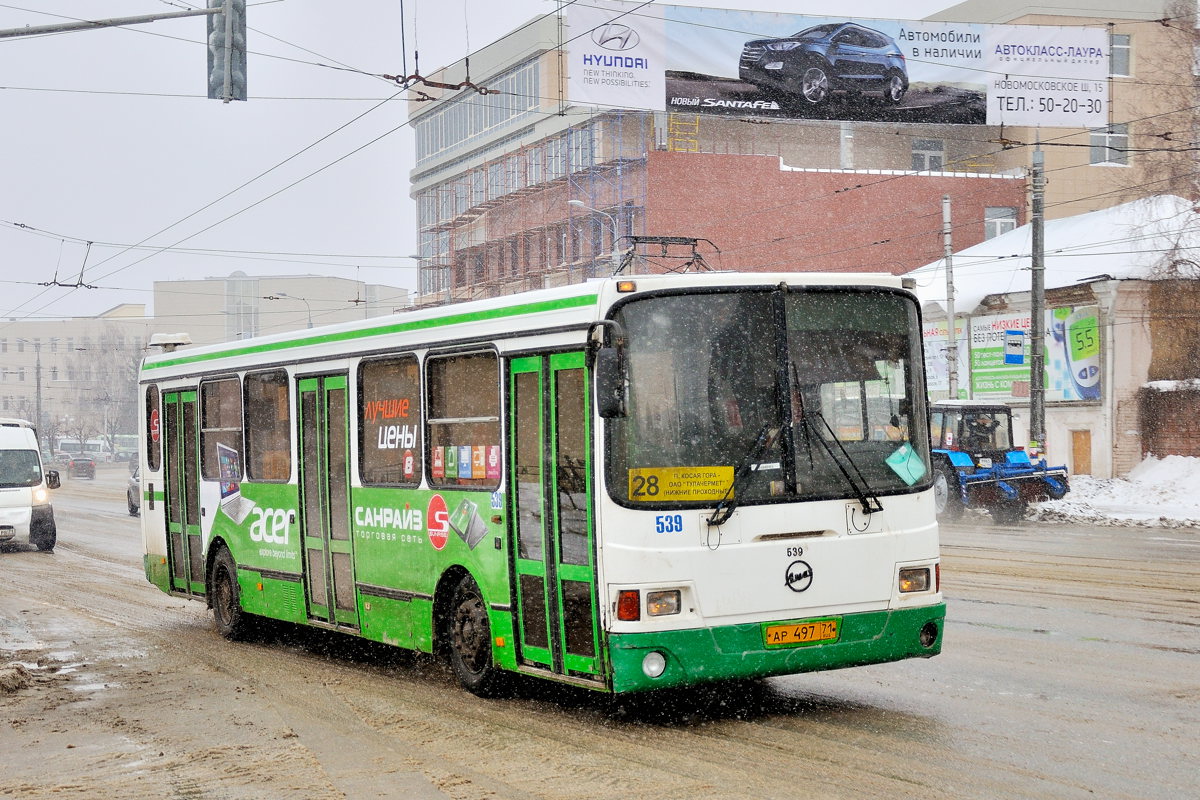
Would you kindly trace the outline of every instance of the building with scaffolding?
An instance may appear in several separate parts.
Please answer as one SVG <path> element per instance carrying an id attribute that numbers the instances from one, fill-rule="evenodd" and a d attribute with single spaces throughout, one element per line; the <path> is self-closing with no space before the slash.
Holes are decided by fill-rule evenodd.
<path id="1" fill-rule="evenodd" d="M 417 204 L 420 266 L 417 304 L 452 302 L 569 283 L 611 273 L 630 249 L 637 252 L 628 269 L 659 271 L 678 267 L 658 245 L 646 250 L 639 241 L 697 238 L 704 263 L 713 269 L 906 272 L 943 255 L 948 229 L 958 250 L 1011 230 L 1027 220 L 1027 170 L 1037 132 L 1030 124 L 983 124 L 984 95 L 951 83 L 933 88 L 914 81 L 900 107 L 873 104 L 870 115 L 855 117 L 857 98 L 806 115 L 778 113 L 783 101 L 733 78 L 704 78 L 723 93 L 713 104 L 725 113 L 701 113 L 687 97 L 671 100 L 666 109 L 602 107 L 576 98 L 581 72 L 593 83 L 625 79 L 640 59 L 615 55 L 586 56 L 596 68 L 581 67 L 577 54 L 589 29 L 569 12 L 536 19 L 462 61 L 407 84 L 417 152 L 410 189 Z M 1054 131 L 1056 149 L 1048 150 L 1048 217 L 1103 208 L 1148 191 L 1143 168 L 1130 172 L 1131 126 L 1120 121 L 1102 129 L 1082 127 Z M 939 19 L 993 22 L 1090 27 L 1111 45 L 1114 61 L 1101 64 L 1111 89 L 1110 121 L 1132 116 L 1147 94 L 1125 85 L 1134 73 L 1131 43 L 1135 35 L 1161 56 L 1163 34 L 1145 23 L 1163 14 L 1163 3 L 1142 1 L 1097 11 L 1056 6 L 1052 16 L 1036 15 L 1026 3 L 968 1 L 939 14 Z M 637 30 L 672 13 L 659 7 L 656 18 L 634 12 L 613 25 L 591 30 L 597 53 L 616 51 L 637 39 Z M 699 81 L 693 73 L 666 72 L 670 91 L 690 92 Z M 949 197 L 953 224 L 943 225 L 943 202 Z M 934 102 L 946 103 L 940 116 L 928 112 Z M 911 47 L 912 55 L 941 50 Z M 841 118 L 829 108 L 851 111 Z M 633 4 L 607 4 L 628 11 Z"/>

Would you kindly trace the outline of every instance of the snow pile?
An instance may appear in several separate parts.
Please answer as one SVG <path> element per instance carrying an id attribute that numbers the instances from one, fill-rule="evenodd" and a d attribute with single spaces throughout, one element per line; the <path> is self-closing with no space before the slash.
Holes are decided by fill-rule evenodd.
<path id="1" fill-rule="evenodd" d="M 1171 455 L 1160 459 L 1150 456 L 1130 472 L 1128 478 L 1098 479 L 1083 475 L 1070 477 L 1070 491 L 1062 500 L 1042 502 L 1031 506 L 1031 517 L 1036 520 L 1051 522 L 1082 522 L 1104 525 L 1123 526 L 1200 527 L 1200 494 L 1196 491 L 1200 484 L 1200 458 Z"/>

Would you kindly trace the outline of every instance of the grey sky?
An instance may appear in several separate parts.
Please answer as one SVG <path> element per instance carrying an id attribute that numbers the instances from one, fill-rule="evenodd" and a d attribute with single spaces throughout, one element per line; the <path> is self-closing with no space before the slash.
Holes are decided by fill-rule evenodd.
<path id="1" fill-rule="evenodd" d="M 150 303 L 153 280 L 225 276 L 238 269 L 250 274 L 323 274 L 412 288 L 416 281 L 414 214 L 406 183 L 413 159 L 405 109 L 394 84 L 375 76 L 402 74 L 400 0 L 249 0 L 249 101 L 225 104 L 205 98 L 205 22 L 200 16 L 133 27 L 0 40 L 0 151 L 5 155 L 0 190 L 0 320 L 96 314 L 121 303 Z M 408 71 L 418 50 L 425 75 L 558 5 L 549 0 L 405 0 Z M 165 12 L 202 4 L 160 0 L 0 0 L 0 29 Z M 829 2 L 755 1 L 676 3 L 808 14 L 828 13 Z M 846 0 L 836 5 L 839 15 L 892 18 L 896 5 L 884 0 Z M 916 18 L 950 5 L 942 0 L 910 0 L 904 12 Z M 74 286 L 87 255 L 82 288 L 38 285 L 55 281 Z"/>

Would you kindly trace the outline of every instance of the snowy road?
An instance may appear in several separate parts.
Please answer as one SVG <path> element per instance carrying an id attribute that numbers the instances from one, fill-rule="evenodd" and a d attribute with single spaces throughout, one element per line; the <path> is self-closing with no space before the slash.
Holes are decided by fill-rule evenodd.
<path id="1" fill-rule="evenodd" d="M 644 698 L 614 708 L 585 693 L 534 685 L 512 700 L 480 701 L 460 690 L 448 671 L 432 660 L 310 632 L 278 632 L 258 642 L 232 645 L 216 636 L 203 606 L 162 595 L 141 576 L 138 522 L 125 514 L 121 471 L 103 470 L 97 482 L 71 481 L 55 495 L 61 544 L 52 555 L 21 548 L 0 552 L 0 660 L 29 664 L 32 684 L 0 696 L 1 797 L 42 798 L 605 798 L 1144 798 L 1194 797 L 1197 783 L 1195 744 L 1200 738 L 1200 534 L 1193 530 L 967 525 L 944 531 L 943 584 L 950 606 L 944 652 L 937 658 Z"/>

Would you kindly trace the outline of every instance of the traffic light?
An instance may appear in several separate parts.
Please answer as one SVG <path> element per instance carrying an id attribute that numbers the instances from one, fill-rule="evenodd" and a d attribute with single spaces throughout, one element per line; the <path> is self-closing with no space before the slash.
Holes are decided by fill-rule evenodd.
<path id="1" fill-rule="evenodd" d="M 226 101 L 247 99 L 246 67 L 247 63 L 246 42 L 246 0 L 208 0 L 207 7 L 220 8 L 219 12 L 207 16 L 208 64 L 208 98 Z"/>

